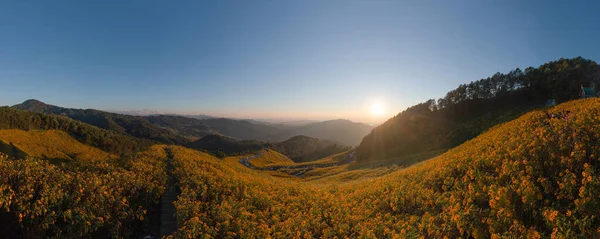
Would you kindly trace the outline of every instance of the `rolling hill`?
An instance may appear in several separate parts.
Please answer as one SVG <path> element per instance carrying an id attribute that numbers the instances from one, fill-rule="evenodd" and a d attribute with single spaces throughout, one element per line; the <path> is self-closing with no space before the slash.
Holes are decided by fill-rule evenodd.
<path id="1" fill-rule="evenodd" d="M 206 119 L 199 119 L 198 121 L 205 125 L 209 127 L 220 134 L 226 136 L 240 140 L 251 140 L 272 141 L 271 136 L 277 134 L 283 130 L 285 130 L 285 128 L 275 125 L 264 124 L 255 122 L 254 123 L 244 120 L 239 120 L 224 118 L 210 118 Z"/>
<path id="2" fill-rule="evenodd" d="M 190 148 L 206 151 L 212 154 L 216 154 L 221 152 L 227 155 L 236 155 L 252 153 L 256 151 L 264 148 L 267 144 L 263 142 L 254 140 L 238 140 L 224 136 L 218 135 L 209 135 L 204 137 L 193 142 L 187 144 L 186 146 Z"/>
<path id="3" fill-rule="evenodd" d="M 74 139 L 65 132 L 58 130 L 32 131 L 12 130 L 0 130 L 0 143 L 6 147 L 9 146 L 15 147 L 12 149 L 5 148 L 0 150 L 11 157 L 23 159 L 27 156 L 56 160 L 98 160 L 113 159 L 117 157 L 93 147 L 84 144 Z M 15 151 L 24 153 L 26 155 L 10 153 Z"/>
<path id="4" fill-rule="evenodd" d="M 222 118 L 201 119 L 201 122 L 220 134 L 237 139 L 246 140 L 254 139 L 272 143 L 284 141 L 298 135 L 303 135 L 316 138 L 338 142 L 345 145 L 354 146 L 358 145 L 361 139 L 371 131 L 372 127 L 362 123 L 358 123 L 347 120 L 333 120 L 318 122 L 311 122 L 295 124 L 281 124 L 267 123 L 256 121 L 238 120 Z"/>
<path id="5" fill-rule="evenodd" d="M 350 148 L 346 146 L 340 145 L 334 142 L 305 136 L 296 136 L 282 142 L 276 143 L 270 143 L 254 140 L 238 140 L 224 136 L 218 135 L 209 135 L 185 145 L 188 147 L 208 152 L 214 155 L 222 153 L 226 155 L 241 155 L 254 153 L 262 149 L 269 148 L 278 152 L 290 158 L 295 162 L 304 162 L 316 160 L 335 154 L 349 150 Z"/>
<path id="6" fill-rule="evenodd" d="M 59 130 L 63 131 L 81 143 L 97 148 L 109 153 L 117 155 L 129 155 L 143 150 L 156 143 L 149 140 L 136 138 L 126 134 L 107 130 L 62 116 L 38 113 L 14 109 L 9 107 L 0 107 L 0 130 L 12 129 L 28 131 L 33 130 Z"/>
<path id="7" fill-rule="evenodd" d="M 512 120 L 533 109 L 542 108 L 549 102 L 555 101 L 559 103 L 578 98 L 582 86 L 600 85 L 600 69 L 595 62 L 578 57 L 571 59 L 562 59 L 544 64 L 536 68 L 530 67 L 522 71 L 518 68 L 506 74 L 497 73 L 491 77 L 462 85 L 450 92 L 443 98 L 428 101 L 411 107 L 395 116 L 376 128 L 363 139 L 357 149 L 358 162 L 393 161 L 399 164 L 408 164 L 413 163 L 413 155 L 429 155 L 433 152 L 441 152 L 459 145 L 468 140 L 472 139 L 495 125 Z M 403 158 L 411 158 L 410 163 L 403 161 Z"/>
<path id="8" fill-rule="evenodd" d="M 328 156 L 349 150 L 351 147 L 343 146 L 331 141 L 300 135 L 301 136 L 295 136 L 285 141 L 278 143 L 270 144 L 270 148 L 283 154 L 290 158 L 295 162 L 305 162 L 317 160 Z"/>
<path id="9" fill-rule="evenodd" d="M 139 138 L 143 138 L 169 144 L 184 144 L 189 141 L 184 137 L 180 136 L 169 130 L 160 127 L 149 122 L 147 118 L 140 116 L 135 116 L 125 115 L 90 109 L 75 109 L 65 108 L 47 104 L 37 100 L 31 99 L 20 104 L 13 106 L 13 108 L 33 112 L 60 115 L 105 129 L 128 134 Z"/>
<path id="10" fill-rule="evenodd" d="M 203 137 L 208 135 L 219 134 L 217 130 L 211 128 L 210 126 L 199 120 L 182 116 L 172 115 L 152 115 L 143 117 L 149 121 L 149 122 L 162 128 L 167 129 L 176 134 L 187 138 L 191 140 L 196 140 Z"/>
<path id="11" fill-rule="evenodd" d="M 260 168 L 272 166 L 276 165 L 280 166 L 281 165 L 290 165 L 294 164 L 294 161 L 293 161 L 285 155 L 273 150 L 269 150 L 261 153 L 260 156 L 253 158 L 247 161 L 252 165 L 252 166 Z"/>

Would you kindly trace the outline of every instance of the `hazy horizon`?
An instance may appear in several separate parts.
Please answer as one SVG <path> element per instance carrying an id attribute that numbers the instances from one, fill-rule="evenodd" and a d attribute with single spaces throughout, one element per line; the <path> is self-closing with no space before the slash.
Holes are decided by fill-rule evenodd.
<path id="1" fill-rule="evenodd" d="M 174 4 L 157 1 L 104 1 L 95 3 L 71 1 L 33 3 L 12 1 L 0 4 L 0 29 L 3 33 L 0 44 L 0 105 L 13 105 L 32 98 L 51 104 L 71 108 L 90 108 L 115 111 L 148 109 L 181 114 L 203 114 L 234 118 L 259 119 L 282 118 L 293 120 L 308 120 L 344 119 L 372 124 L 379 124 L 410 106 L 432 98 L 440 98 L 456 86 L 517 68 L 535 67 L 549 61 L 579 56 L 593 60 L 600 60 L 600 51 L 595 50 L 600 42 L 600 33 L 596 31 L 600 16 L 596 12 L 600 3 L 587 1 L 571 2 L 528 1 L 500 2 L 461 1 L 403 2 L 342 1 L 202 2 L 191 1 Z"/>

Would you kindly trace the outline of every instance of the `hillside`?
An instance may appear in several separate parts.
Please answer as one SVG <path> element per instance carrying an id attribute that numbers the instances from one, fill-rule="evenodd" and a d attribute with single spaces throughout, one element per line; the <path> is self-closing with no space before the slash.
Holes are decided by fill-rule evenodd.
<path id="1" fill-rule="evenodd" d="M 100 160 L 117 158 L 113 155 L 81 143 L 71 137 L 65 132 L 57 130 L 35 131 L 9 130 L 0 130 L 0 145 L 5 145 L 3 150 L 0 146 L 0 151 L 11 157 L 20 158 L 22 159 L 24 155 L 16 155 L 12 153 L 16 150 L 24 153 L 29 156 L 47 159 L 70 160 Z M 17 149 L 9 149 L 5 146 L 11 146 Z"/>
<path id="2" fill-rule="evenodd" d="M 159 215 L 158 204 L 167 184 L 166 165 L 165 160 L 167 156 L 164 146 L 156 145 L 123 161 L 118 160 L 90 160 L 64 161 L 60 164 L 53 164 L 44 159 L 34 158 L 15 160 L 0 156 L 0 187 L 3 191 L 0 200 L 0 235 L 5 238 L 141 238 L 145 235 L 157 234 L 155 227 L 161 222 L 156 219 Z M 64 140 L 66 136 L 54 131 L 43 132 L 18 132 L 36 138 L 28 140 L 27 145 L 36 142 L 42 143 L 38 138 L 43 136 L 52 139 Z M 60 140 L 57 146 L 49 147 L 66 149 Z"/>
<path id="3" fill-rule="evenodd" d="M 243 140 L 239 141 L 225 136 L 217 135 L 209 135 L 204 137 L 193 142 L 187 144 L 186 146 L 190 148 L 206 151 L 212 154 L 216 154 L 220 152 L 229 155 L 237 155 L 251 153 L 266 147 L 266 143 L 260 141 L 252 140 Z"/>
<path id="4" fill-rule="evenodd" d="M 0 222 L 11 227 L 1 227 L 3 235 L 54 235 L 91 238 L 122 237 L 139 237 L 148 226 L 146 219 L 152 219 L 156 212 L 151 210 L 164 191 L 167 173 L 178 181 L 177 197 L 173 203 L 178 224 L 172 238 L 226 237 L 287 238 L 416 238 L 499 238 L 519 235 L 529 238 L 598 238 L 600 199 L 596 196 L 600 188 L 600 167 L 597 162 L 600 149 L 600 98 L 568 102 L 552 108 L 527 113 L 515 120 L 496 126 L 479 136 L 437 157 L 394 172 L 384 169 L 367 169 L 355 170 L 342 166 L 311 171 L 309 181 L 273 176 L 263 171 L 252 170 L 239 163 L 240 157 L 218 159 L 208 154 L 178 146 L 155 146 L 135 157 L 124 167 L 93 163 L 83 167 L 69 170 L 49 164 L 42 160 L 7 160 L 0 157 L 0 185 L 8 194 L 0 199 Z M 276 164 L 294 164 L 281 157 Z M 253 163 L 269 165 L 264 159 Z M 94 192 L 107 192 L 102 197 Z M 40 197 L 27 197 L 31 193 Z"/>
<path id="5" fill-rule="evenodd" d="M 285 155 L 290 158 L 295 162 L 305 162 L 317 160 L 328 156 L 349 150 L 349 147 L 341 145 L 331 141 L 300 135 L 301 136 L 295 136 L 283 142 L 271 144 L 269 147 Z"/>
<path id="6" fill-rule="evenodd" d="M 75 109 L 65 108 L 47 104 L 37 100 L 30 99 L 20 104 L 13 106 L 13 108 L 38 113 L 43 113 L 67 116 L 72 119 L 96 126 L 105 129 L 131 135 L 135 137 L 142 138 L 169 144 L 184 144 L 189 141 L 184 137 L 180 136 L 169 130 L 157 126 L 149 122 L 145 117 L 125 115 L 90 109 Z"/>
<path id="7" fill-rule="evenodd" d="M 189 181 L 184 187 L 188 189 L 177 203 L 178 218 L 187 226 L 176 231 L 176 236 L 189 237 L 209 234 L 215 237 L 230 234 L 261 237 L 292 237 L 298 231 L 302 237 L 339 237 L 412 238 L 422 236 L 436 238 L 484 238 L 522 235 L 531 238 L 571 238 L 578 237 L 595 238 L 600 236 L 596 230 L 600 225 L 600 221 L 594 219 L 600 208 L 595 206 L 600 202 L 593 192 L 600 189 L 600 185 L 596 183 L 600 170 L 594 163 L 600 150 L 596 142 L 600 137 L 600 99 L 570 102 L 548 110 L 529 113 L 516 120 L 495 127 L 484 134 L 438 157 L 376 179 L 326 187 L 313 187 L 310 183 L 286 184 L 275 183 L 266 176 L 245 172 L 237 167 L 206 158 L 195 160 L 189 159 L 183 162 L 188 172 L 179 171 L 182 177 L 193 179 L 189 171 L 203 174 L 207 181 L 227 185 L 201 194 L 213 199 L 201 206 L 202 210 L 189 210 L 199 195 L 193 188 L 206 188 L 201 180 Z M 226 225 L 226 219 L 218 215 L 239 215 L 242 217 Z M 240 189 L 251 190 L 241 194 L 234 194 Z M 286 221 L 276 220 L 285 215 Z M 559 115 L 570 111 L 568 117 Z M 256 230 L 262 227 L 272 230 Z M 228 210 L 217 210 L 224 207 Z"/>
<path id="8" fill-rule="evenodd" d="M 209 135 L 218 134 L 217 130 L 213 129 L 200 120 L 182 116 L 170 115 L 152 115 L 143 117 L 151 123 L 158 126 L 169 130 L 178 135 L 183 136 L 191 140 L 196 140 L 205 136 Z"/>
<path id="9" fill-rule="evenodd" d="M 220 134 L 240 140 L 250 140 L 273 141 L 272 136 L 277 134 L 286 128 L 279 125 L 272 125 L 256 122 L 253 123 L 245 120 L 239 120 L 223 118 L 209 118 L 207 119 L 201 119 L 198 121 L 209 127 Z"/>
<path id="10" fill-rule="evenodd" d="M 208 152 L 214 155 L 223 153 L 225 155 L 236 155 L 251 154 L 265 148 L 270 148 L 282 154 L 296 162 L 304 162 L 316 160 L 335 154 L 349 150 L 349 147 L 338 144 L 334 142 L 305 136 L 296 136 L 282 142 L 276 143 L 270 143 L 254 140 L 238 140 L 220 135 L 209 135 L 185 145 L 187 147 Z"/>
<path id="11" fill-rule="evenodd" d="M 497 73 L 491 77 L 462 85 L 450 92 L 443 98 L 428 101 L 411 107 L 395 116 L 376 128 L 363 139 L 357 150 L 358 161 L 366 162 L 379 161 L 393 161 L 399 164 L 410 164 L 402 158 L 415 158 L 411 155 L 429 154 L 429 152 L 439 152 L 459 145 L 498 124 L 509 121 L 533 109 L 545 107 L 546 102 L 552 99 L 559 103 L 578 98 L 581 86 L 600 85 L 600 69 L 595 62 L 578 57 L 573 59 L 562 59 L 544 64 L 536 68 L 530 67 L 522 71 L 518 68 L 506 74 Z"/>
<path id="12" fill-rule="evenodd" d="M 599 178 L 600 168 L 596 164 L 600 148 L 597 142 L 600 138 L 600 98 L 570 102 L 547 110 L 528 113 L 514 121 L 494 127 L 487 132 L 438 157 L 374 179 L 365 180 L 352 180 L 344 185 L 331 180 L 329 186 L 291 180 L 283 184 L 266 175 L 240 167 L 236 160 L 225 162 L 201 156 L 184 158 L 180 156 L 184 152 L 176 152 L 176 175 L 184 179 L 184 190 L 176 204 L 178 220 L 184 222 L 174 237 L 241 235 L 253 237 L 278 237 L 287 238 L 295 236 L 314 238 L 331 237 L 413 238 L 418 237 L 444 238 L 499 238 L 520 235 L 529 238 L 597 238 L 600 221 L 594 218 L 600 211 L 600 199 L 593 194 L 600 189 Z M 232 214 L 233 221 L 224 216 Z M 223 185 L 214 188 L 208 185 Z"/>
<path id="13" fill-rule="evenodd" d="M 294 163 L 294 161 L 293 161 L 285 155 L 273 150 L 270 150 L 263 152 L 257 157 L 253 158 L 247 161 L 252 165 L 252 166 L 260 168 L 272 166 L 277 165 L 290 165 Z"/>
<path id="14" fill-rule="evenodd" d="M 34 130 L 59 130 L 63 131 L 81 143 L 91 146 L 116 155 L 127 154 L 131 154 L 145 149 L 155 143 L 148 140 L 135 138 L 125 134 L 100 128 L 62 116 L 37 113 L 14 109 L 9 107 L 0 107 L 0 129 L 14 129 L 27 131 Z"/>

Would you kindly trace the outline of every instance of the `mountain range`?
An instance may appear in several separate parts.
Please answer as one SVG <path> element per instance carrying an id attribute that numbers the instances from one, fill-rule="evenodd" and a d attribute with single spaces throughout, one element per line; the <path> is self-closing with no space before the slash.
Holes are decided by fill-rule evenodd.
<path id="1" fill-rule="evenodd" d="M 163 143 L 184 145 L 209 135 L 221 135 L 237 140 L 258 140 L 268 142 L 280 142 L 298 135 L 302 135 L 332 141 L 343 145 L 354 146 L 358 145 L 364 136 L 370 132 L 372 127 L 365 124 L 352 122 L 348 120 L 334 120 L 319 122 L 313 122 L 301 124 L 279 124 L 223 118 L 210 118 L 190 116 L 170 115 L 148 115 L 144 116 L 119 114 L 92 109 L 81 109 L 65 108 L 48 104 L 35 99 L 31 99 L 11 107 L 32 112 L 61 115 L 102 128 L 128 134 L 135 137 L 148 139 Z"/>

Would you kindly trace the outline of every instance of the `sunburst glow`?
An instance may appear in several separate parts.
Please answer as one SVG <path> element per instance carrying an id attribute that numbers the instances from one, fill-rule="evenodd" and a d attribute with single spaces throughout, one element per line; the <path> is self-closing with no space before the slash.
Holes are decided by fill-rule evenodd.
<path id="1" fill-rule="evenodd" d="M 384 115 L 385 111 L 384 106 L 382 102 L 376 101 L 377 102 L 373 102 L 371 106 L 371 115 L 376 117 L 380 117 L 380 116 Z"/>

